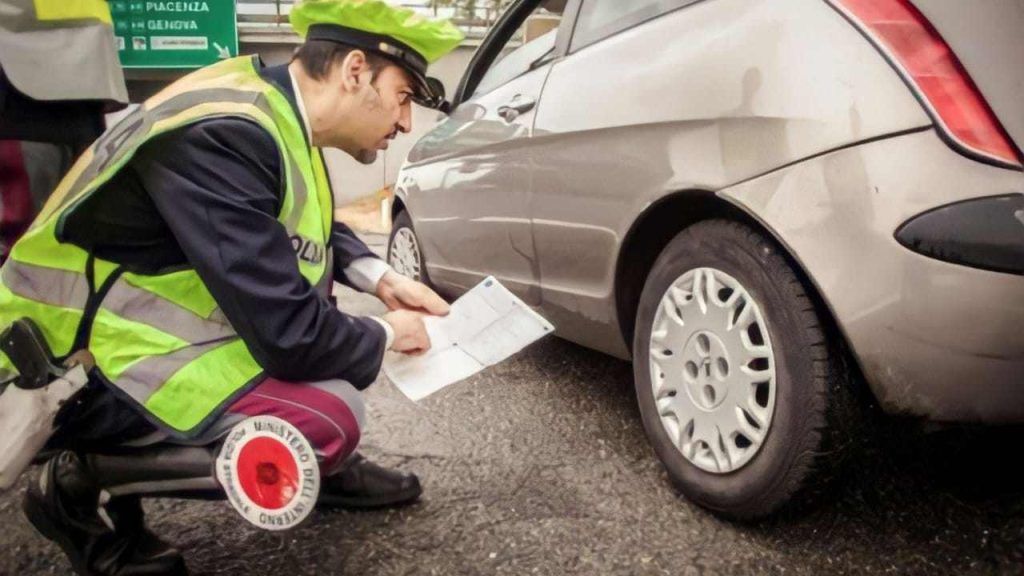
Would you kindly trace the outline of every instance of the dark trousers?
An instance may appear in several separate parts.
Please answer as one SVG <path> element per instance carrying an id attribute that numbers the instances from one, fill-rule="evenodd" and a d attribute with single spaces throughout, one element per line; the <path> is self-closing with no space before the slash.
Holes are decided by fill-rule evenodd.
<path id="1" fill-rule="evenodd" d="M 140 447 L 159 445 L 207 445 L 220 439 L 234 426 L 248 417 L 266 415 L 281 418 L 296 427 L 311 444 L 320 463 L 322 474 L 328 475 L 336 471 L 355 450 L 359 443 L 366 416 L 361 393 L 348 383 L 340 380 L 296 383 L 267 378 L 227 407 L 223 414 L 195 439 L 188 441 L 174 440 L 151 425 L 136 407 L 122 400 L 100 383 L 92 382 L 75 404 L 67 407 L 59 419 L 60 427 L 47 446 L 48 450 L 69 449 L 84 453 L 115 453 L 129 446 Z"/>

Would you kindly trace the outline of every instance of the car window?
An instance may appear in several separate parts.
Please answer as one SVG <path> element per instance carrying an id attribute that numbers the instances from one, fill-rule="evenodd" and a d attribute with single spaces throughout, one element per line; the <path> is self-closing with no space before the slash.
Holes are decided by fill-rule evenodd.
<path id="1" fill-rule="evenodd" d="M 554 50 L 557 32 L 557 27 L 508 53 L 501 59 L 491 66 L 478 85 L 475 95 L 485 94 L 497 88 L 529 71 L 532 66 Z"/>
<path id="2" fill-rule="evenodd" d="M 573 35 L 570 51 L 574 51 L 621 31 L 683 6 L 694 3 L 701 0 L 583 0 Z"/>

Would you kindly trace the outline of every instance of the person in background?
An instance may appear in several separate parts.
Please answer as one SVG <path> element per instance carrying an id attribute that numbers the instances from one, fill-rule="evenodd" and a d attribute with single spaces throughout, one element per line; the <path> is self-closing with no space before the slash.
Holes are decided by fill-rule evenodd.
<path id="1" fill-rule="evenodd" d="M 24 232 L 76 157 L 104 131 L 104 114 L 126 107 L 128 95 L 113 32 L 110 10 L 105 0 L 0 0 L 0 262 L 6 259 L 9 249 Z"/>

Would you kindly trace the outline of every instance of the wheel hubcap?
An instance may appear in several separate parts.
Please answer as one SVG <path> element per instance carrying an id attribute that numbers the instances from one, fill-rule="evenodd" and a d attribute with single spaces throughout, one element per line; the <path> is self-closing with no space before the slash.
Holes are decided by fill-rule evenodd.
<path id="1" fill-rule="evenodd" d="M 684 362 L 683 379 L 692 402 L 699 407 L 709 410 L 716 408 L 725 400 L 727 393 L 726 386 L 729 369 L 729 354 L 723 342 L 713 332 L 701 331 L 692 336 L 684 348 Z"/>
<path id="2" fill-rule="evenodd" d="M 416 237 L 411 229 L 403 227 L 396 232 L 389 254 L 389 263 L 396 272 L 418 281 L 421 281 L 421 266 L 420 253 Z"/>
<path id="3" fill-rule="evenodd" d="M 650 343 L 651 381 L 661 423 L 676 447 L 687 460 L 707 472 L 722 474 L 735 471 L 746 465 L 762 446 L 771 424 L 775 401 L 775 364 L 771 341 L 759 306 L 741 284 L 728 274 L 712 268 L 698 268 L 685 273 L 670 286 L 663 296 L 655 316 Z"/>

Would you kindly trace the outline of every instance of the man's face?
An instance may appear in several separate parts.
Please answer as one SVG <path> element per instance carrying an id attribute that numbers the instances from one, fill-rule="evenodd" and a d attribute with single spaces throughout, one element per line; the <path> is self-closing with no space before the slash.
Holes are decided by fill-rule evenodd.
<path id="1" fill-rule="evenodd" d="M 378 72 L 375 80 L 363 84 L 357 92 L 357 104 L 354 122 L 347 130 L 358 148 L 353 155 L 360 163 L 369 164 L 374 162 L 379 151 L 386 150 L 390 142 L 400 133 L 408 133 L 412 127 L 411 111 L 412 104 L 413 86 L 407 73 L 399 66 L 388 64 Z"/>

